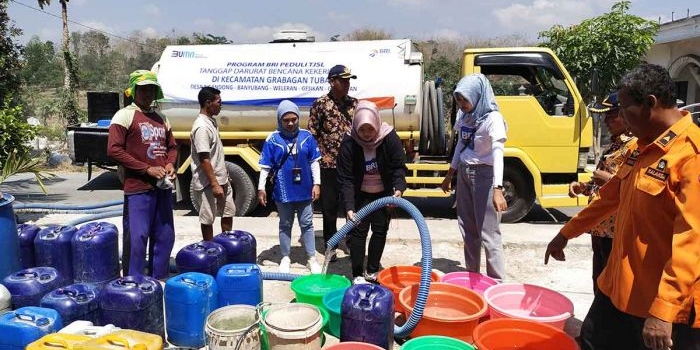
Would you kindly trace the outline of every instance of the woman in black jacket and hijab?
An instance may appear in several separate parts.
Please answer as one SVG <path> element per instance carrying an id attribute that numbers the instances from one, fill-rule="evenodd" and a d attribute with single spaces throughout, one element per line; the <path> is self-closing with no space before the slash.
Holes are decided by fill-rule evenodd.
<path id="1" fill-rule="evenodd" d="M 354 220 L 355 212 L 364 206 L 377 199 L 388 196 L 401 197 L 406 188 L 406 179 L 405 155 L 402 143 L 393 127 L 381 122 L 376 105 L 369 101 L 360 101 L 356 108 L 350 133 L 344 137 L 340 147 L 337 163 L 338 180 L 347 219 Z M 353 279 L 353 284 L 374 282 L 380 267 L 380 260 L 384 249 L 392 208 L 387 207 L 374 212 L 362 220 L 351 233 L 349 245 Z M 367 254 L 367 266 L 365 271 L 363 266 L 365 255 L 365 247 L 370 226 L 372 231 Z"/>

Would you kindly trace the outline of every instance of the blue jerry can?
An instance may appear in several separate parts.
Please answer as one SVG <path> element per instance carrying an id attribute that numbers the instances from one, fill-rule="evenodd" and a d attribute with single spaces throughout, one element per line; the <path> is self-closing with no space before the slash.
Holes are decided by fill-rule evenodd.
<path id="1" fill-rule="evenodd" d="M 371 284 L 357 284 L 346 289 L 341 306 L 340 342 L 353 341 L 369 343 L 389 350 L 393 346 L 394 314 L 394 297 L 392 292 L 383 286 Z"/>
<path id="2" fill-rule="evenodd" d="M 226 264 L 239 263 L 256 263 L 257 255 L 257 245 L 255 237 L 250 232 L 239 230 L 221 232 L 213 238 L 214 241 L 222 245 L 226 251 Z"/>
<path id="3" fill-rule="evenodd" d="M 238 264 L 232 264 L 224 265 L 219 271 L 216 277 L 217 285 L 219 290 L 218 307 L 236 304 L 243 304 L 255 306 L 262 301 L 263 292 L 262 283 L 262 274 L 257 264 L 240 263 Z"/>
<path id="4" fill-rule="evenodd" d="M 206 343 L 204 331 L 206 319 L 210 313 L 218 307 L 218 294 L 216 282 L 212 276 L 196 272 L 188 272 L 173 277 L 167 280 L 165 286 L 165 307 L 168 341 L 175 345 L 196 348 L 204 347 Z"/>
<path id="5" fill-rule="evenodd" d="M 99 292 L 96 286 L 89 284 L 78 283 L 55 289 L 45 295 L 40 302 L 40 306 L 56 310 L 59 313 L 64 324 L 69 324 L 77 320 L 89 321 L 94 323 L 98 323 Z"/>
<path id="6" fill-rule="evenodd" d="M 23 350 L 29 344 L 50 333 L 58 332 L 62 327 L 62 322 L 57 311 L 50 309 L 38 307 L 25 307 L 12 311 L 0 315 L 0 349 L 7 350 Z"/>
<path id="7" fill-rule="evenodd" d="M 150 277 L 144 276 L 125 276 L 108 283 L 100 293 L 99 300 L 100 310 L 99 325 L 111 324 L 124 329 L 130 329 L 159 335 L 163 338 L 164 332 L 163 292 L 160 282 Z"/>
<path id="8" fill-rule="evenodd" d="M 2 282 L 10 292 L 12 301 L 13 308 L 16 309 L 27 306 L 39 306 L 41 298 L 47 293 L 59 287 L 66 285 L 66 282 L 55 268 L 51 267 L 37 267 L 19 271 L 8 276 Z"/>
<path id="9" fill-rule="evenodd" d="M 211 241 L 202 241 L 197 243 L 191 244 L 184 247 L 176 254 L 176 263 L 179 273 L 190 272 L 198 272 L 208 274 L 215 277 L 219 268 L 225 264 L 226 252 L 221 244 Z"/>
<path id="10" fill-rule="evenodd" d="M 81 282 L 94 283 L 100 284 L 116 278 L 120 275 L 118 243 L 118 230 L 116 226 L 107 222 L 91 222 L 80 227 L 77 232 L 73 235 L 72 242 L 72 251 L 74 278 L 75 283 Z"/>
<path id="11" fill-rule="evenodd" d="M 72 283 L 74 278 L 73 270 L 71 240 L 77 229 L 73 226 L 50 225 L 38 232 L 34 240 L 35 258 L 35 262 L 37 266 L 47 266 L 56 268 L 64 279 L 69 283 Z"/>

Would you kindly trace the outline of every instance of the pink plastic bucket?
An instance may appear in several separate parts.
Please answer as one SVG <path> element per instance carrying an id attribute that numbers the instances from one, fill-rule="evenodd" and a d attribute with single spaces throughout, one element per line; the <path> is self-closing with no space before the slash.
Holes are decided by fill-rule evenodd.
<path id="1" fill-rule="evenodd" d="M 483 295 L 484 291 L 491 286 L 498 284 L 499 282 L 494 279 L 482 274 L 475 272 L 470 272 L 462 271 L 460 272 L 453 272 L 445 274 L 442 278 L 441 282 L 449 283 L 459 285 L 465 287 Z"/>
<path id="2" fill-rule="evenodd" d="M 489 287 L 484 293 L 484 297 L 489 306 L 491 318 L 510 318 L 523 319 L 547 324 L 558 328 L 563 329 L 567 319 L 573 316 L 573 303 L 565 296 L 553 290 L 538 286 L 529 284 L 511 283 L 503 283 Z"/>
<path id="3" fill-rule="evenodd" d="M 383 348 L 375 345 L 366 343 L 358 342 L 340 342 L 340 343 L 332 345 L 326 348 L 328 350 L 384 350 Z"/>

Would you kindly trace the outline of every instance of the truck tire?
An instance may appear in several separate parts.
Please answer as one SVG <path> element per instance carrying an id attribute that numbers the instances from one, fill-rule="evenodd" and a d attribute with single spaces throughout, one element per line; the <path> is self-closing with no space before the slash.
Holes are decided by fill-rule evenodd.
<path id="1" fill-rule="evenodd" d="M 507 223 L 513 223 L 518 221 L 527 215 L 533 206 L 535 197 L 534 192 L 526 178 L 523 171 L 518 167 L 513 167 L 506 164 L 503 177 L 504 194 L 508 207 L 502 216 L 502 222 Z"/>
<path id="2" fill-rule="evenodd" d="M 244 216 L 248 214 L 254 209 L 257 204 L 256 190 L 252 180 L 245 170 L 237 164 L 230 162 L 226 162 L 226 167 L 229 174 L 229 180 L 233 188 L 233 192 L 234 202 L 236 206 L 236 216 Z M 190 199 L 195 211 L 198 211 L 201 203 L 195 194 L 193 183 L 190 183 Z"/>

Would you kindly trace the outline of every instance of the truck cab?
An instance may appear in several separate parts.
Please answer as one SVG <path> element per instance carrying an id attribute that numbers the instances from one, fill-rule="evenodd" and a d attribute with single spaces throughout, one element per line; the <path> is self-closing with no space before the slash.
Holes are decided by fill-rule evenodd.
<path id="1" fill-rule="evenodd" d="M 504 48 L 468 49 L 464 51 L 462 74 L 482 73 L 490 80 L 499 106 L 508 126 L 508 139 L 505 145 L 504 193 L 510 209 L 504 214 L 504 221 L 509 222 L 518 220 L 527 214 L 536 200 L 543 208 L 585 205 L 587 198 L 568 198 L 568 184 L 572 181 L 588 181 L 591 175 L 584 171 L 593 142 L 593 125 L 584 102 L 573 80 L 555 54 L 549 48 L 522 48 Z"/>

